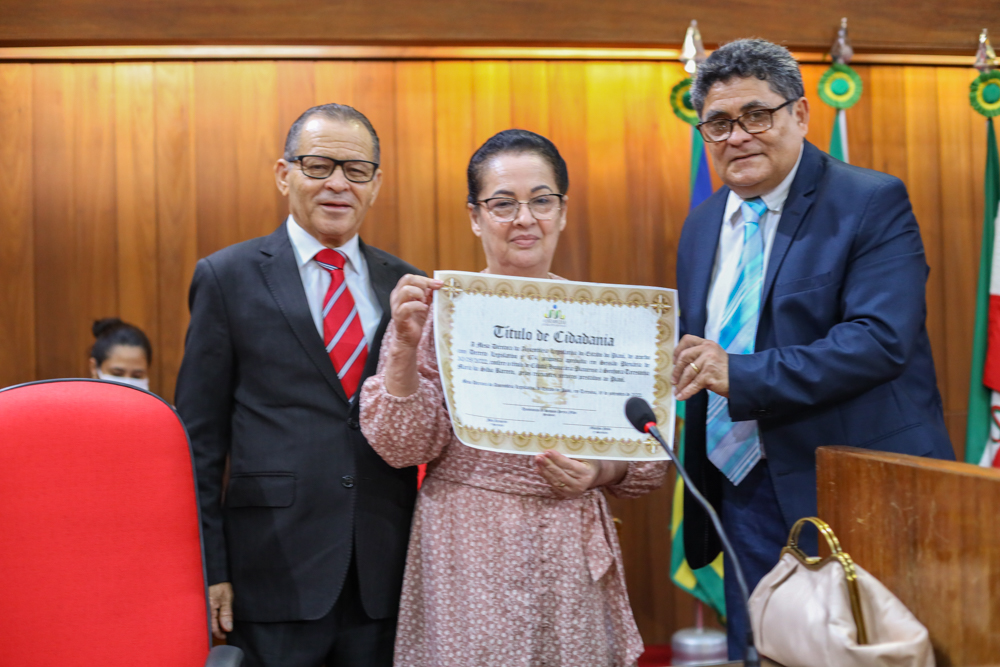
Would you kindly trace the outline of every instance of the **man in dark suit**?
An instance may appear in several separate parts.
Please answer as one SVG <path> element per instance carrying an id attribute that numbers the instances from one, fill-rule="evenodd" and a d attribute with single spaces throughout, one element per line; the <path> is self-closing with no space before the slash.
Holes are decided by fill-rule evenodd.
<path id="1" fill-rule="evenodd" d="M 290 216 L 273 234 L 228 247 L 198 262 L 190 291 L 191 318 L 175 401 L 191 438 L 196 469 L 214 633 L 245 650 L 247 667 L 278 665 L 293 667 L 389 666 L 392 662 L 396 618 L 416 487 L 416 468 L 394 470 L 371 449 L 358 426 L 358 394 L 363 381 L 376 370 L 379 346 L 390 317 L 389 294 L 402 275 L 420 272 L 397 258 L 362 243 L 357 233 L 381 186 L 378 136 L 367 119 L 351 107 L 329 104 L 307 110 L 290 128 L 283 158 L 274 166 L 278 189 L 289 199 Z"/>
<path id="2" fill-rule="evenodd" d="M 793 522 L 817 512 L 815 450 L 822 445 L 845 445 L 940 458 L 955 458 L 946 430 L 925 321 L 925 284 L 928 271 L 920 235 L 903 183 L 894 177 L 841 163 L 805 141 L 810 112 L 798 66 L 787 49 L 762 40 L 741 40 L 723 46 L 699 66 L 691 94 L 714 167 L 726 185 L 689 215 L 679 244 L 677 272 L 683 337 L 676 350 L 673 378 L 677 399 L 687 401 L 686 459 L 694 482 L 719 510 L 752 587 L 775 565 Z M 716 557 L 721 547 L 704 513 L 687 497 L 685 501 L 685 549 L 691 567 L 703 567 Z M 727 561 L 725 584 L 731 658 L 741 657 L 747 631 L 743 604 Z"/>

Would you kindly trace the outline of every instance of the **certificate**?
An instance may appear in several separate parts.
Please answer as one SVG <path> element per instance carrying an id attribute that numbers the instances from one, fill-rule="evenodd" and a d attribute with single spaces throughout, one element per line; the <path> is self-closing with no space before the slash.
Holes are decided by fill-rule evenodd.
<path id="1" fill-rule="evenodd" d="M 441 379 L 454 430 L 461 443 L 475 448 L 510 453 L 535 454 L 552 449 L 579 459 L 662 460 L 669 457 L 652 438 L 637 431 L 625 418 L 624 407 L 628 397 L 638 396 L 650 401 L 667 444 L 673 445 L 675 406 L 669 379 L 677 336 L 676 291 L 659 288 L 520 278 L 465 272 L 437 271 L 434 276 L 445 283 L 434 295 L 435 344 Z"/>

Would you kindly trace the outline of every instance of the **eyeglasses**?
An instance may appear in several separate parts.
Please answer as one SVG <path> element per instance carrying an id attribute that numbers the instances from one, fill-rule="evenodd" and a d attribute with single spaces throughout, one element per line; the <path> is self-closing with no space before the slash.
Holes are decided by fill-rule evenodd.
<path id="1" fill-rule="evenodd" d="M 490 215 L 496 222 L 505 223 L 511 222 L 517 218 L 522 204 L 526 204 L 532 216 L 539 221 L 548 220 L 556 216 L 561 208 L 561 203 L 564 195 L 551 193 L 538 196 L 526 201 L 522 201 L 511 198 L 501 197 L 491 198 L 475 202 L 485 206 Z"/>
<path id="2" fill-rule="evenodd" d="M 338 160 L 322 156 L 310 155 L 301 155 L 296 157 L 291 161 L 299 163 L 302 173 L 313 179 L 326 179 L 333 175 L 337 167 L 341 166 L 345 178 L 349 181 L 356 183 L 366 183 L 372 180 L 379 166 L 378 163 L 360 160 Z"/>
<path id="3" fill-rule="evenodd" d="M 777 111 L 798 100 L 789 100 L 777 107 L 768 109 L 756 109 L 745 113 L 734 119 L 718 118 L 702 122 L 696 125 L 705 141 L 713 143 L 725 141 L 731 136 L 735 124 L 739 124 L 742 129 L 749 134 L 759 134 L 771 129 L 773 125 L 773 114 Z"/>

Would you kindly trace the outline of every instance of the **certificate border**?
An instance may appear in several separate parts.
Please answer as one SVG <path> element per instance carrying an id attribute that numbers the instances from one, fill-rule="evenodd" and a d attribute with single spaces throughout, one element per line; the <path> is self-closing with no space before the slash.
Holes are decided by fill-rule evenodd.
<path id="1" fill-rule="evenodd" d="M 677 342 L 676 321 L 676 292 L 667 289 L 624 285 L 611 285 L 555 280 L 531 280 L 469 272 L 437 271 L 434 276 L 446 284 L 434 294 L 435 320 L 437 347 L 439 369 L 454 431 L 463 444 L 484 450 L 528 454 L 554 449 L 576 458 L 631 460 L 664 460 L 670 458 L 653 439 L 625 441 L 613 438 L 574 436 L 568 437 L 543 433 L 527 434 L 473 427 L 462 422 L 456 414 L 452 363 L 453 319 L 456 301 L 464 294 L 469 294 L 543 302 L 548 301 L 593 304 L 624 308 L 650 308 L 657 313 L 656 363 L 654 369 L 654 412 L 659 423 L 665 426 L 668 444 L 672 444 L 674 427 L 674 402 L 671 389 L 666 380 L 673 368 L 673 352 Z"/>

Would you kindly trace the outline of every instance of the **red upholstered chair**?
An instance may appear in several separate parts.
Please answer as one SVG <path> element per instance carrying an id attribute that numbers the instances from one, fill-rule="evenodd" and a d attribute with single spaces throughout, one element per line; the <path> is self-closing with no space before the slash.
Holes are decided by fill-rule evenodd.
<path id="1" fill-rule="evenodd" d="M 61 380 L 16 386 L 0 391 L 0 665 L 15 667 L 136 667 L 194 667 L 204 665 L 236 667 L 242 662 L 242 652 L 232 647 L 218 647 L 211 652 L 198 512 L 191 456 L 186 432 L 173 408 L 156 396 L 125 385 L 93 380 Z"/>

